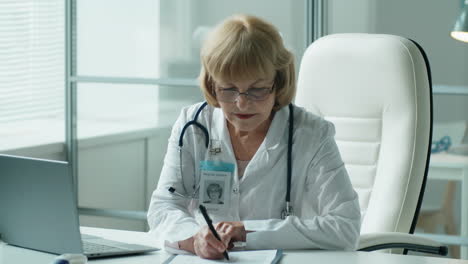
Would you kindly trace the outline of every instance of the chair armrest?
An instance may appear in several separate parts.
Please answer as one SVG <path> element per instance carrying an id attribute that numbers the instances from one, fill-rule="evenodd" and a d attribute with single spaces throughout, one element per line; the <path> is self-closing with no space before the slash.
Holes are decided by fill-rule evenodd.
<path id="1" fill-rule="evenodd" d="M 433 240 L 410 234 L 405 233 L 391 232 L 383 232 L 381 233 L 373 233 L 365 234 L 361 235 L 358 248 L 359 251 L 371 251 L 384 249 L 399 248 L 414 251 L 439 255 L 446 256 L 448 252 L 447 246 L 441 244 Z"/>

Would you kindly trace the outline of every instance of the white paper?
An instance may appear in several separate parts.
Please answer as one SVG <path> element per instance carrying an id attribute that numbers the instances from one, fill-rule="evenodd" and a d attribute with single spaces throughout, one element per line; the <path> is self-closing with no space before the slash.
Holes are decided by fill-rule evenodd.
<path id="1" fill-rule="evenodd" d="M 198 264 L 221 263 L 236 263 L 267 264 L 272 263 L 276 256 L 277 250 L 260 250 L 256 251 L 233 251 L 228 253 L 230 260 L 223 259 L 217 260 L 213 260 L 203 259 L 198 256 L 194 255 L 178 255 L 169 263 L 174 264 Z"/>

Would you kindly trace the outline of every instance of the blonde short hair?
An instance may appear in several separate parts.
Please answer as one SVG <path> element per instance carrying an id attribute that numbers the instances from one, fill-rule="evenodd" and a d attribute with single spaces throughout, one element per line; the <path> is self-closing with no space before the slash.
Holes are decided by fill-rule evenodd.
<path id="1" fill-rule="evenodd" d="M 273 110 L 275 111 L 292 102 L 296 90 L 294 60 L 294 55 L 284 47 L 283 41 L 277 29 L 271 24 L 257 17 L 246 15 L 236 15 L 226 19 L 213 30 L 205 41 L 201 51 L 201 60 L 202 64 L 201 71 L 199 78 L 201 89 L 207 102 L 216 107 L 220 107 L 216 98 L 214 88 L 214 80 L 228 82 L 245 79 L 255 79 L 265 77 L 274 72 L 275 74 L 274 86 L 275 94 L 275 103 Z"/>

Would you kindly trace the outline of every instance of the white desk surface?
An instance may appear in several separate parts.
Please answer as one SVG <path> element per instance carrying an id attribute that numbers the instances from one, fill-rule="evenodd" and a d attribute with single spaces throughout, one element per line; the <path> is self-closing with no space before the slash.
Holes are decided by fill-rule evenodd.
<path id="1" fill-rule="evenodd" d="M 430 166 L 437 167 L 458 168 L 467 168 L 468 166 L 468 156 L 460 155 L 450 154 L 446 152 L 441 152 L 443 153 L 431 154 L 430 161 Z"/>
<path id="2" fill-rule="evenodd" d="M 459 260 L 446 258 L 396 255 L 372 252 L 351 252 L 333 251 L 311 250 L 286 250 L 280 263 L 324 263 L 331 264 L 335 263 L 360 264 L 372 264 L 376 263 L 383 264 L 417 264 L 421 263 L 428 264 L 459 264 L 463 263 L 468 264 L 468 260 Z M 31 263 L 38 264 L 49 264 L 56 256 L 56 255 L 10 246 L 0 242 L 0 264 L 27 264 Z M 143 232 L 124 231 L 98 228 L 81 227 L 82 232 L 86 234 L 101 236 L 105 238 L 130 243 L 135 243 L 147 245 L 153 245 L 153 239 Z M 162 250 L 149 254 L 123 257 L 92 260 L 87 262 L 92 263 L 133 264 L 154 264 L 163 263 L 170 255 Z"/>

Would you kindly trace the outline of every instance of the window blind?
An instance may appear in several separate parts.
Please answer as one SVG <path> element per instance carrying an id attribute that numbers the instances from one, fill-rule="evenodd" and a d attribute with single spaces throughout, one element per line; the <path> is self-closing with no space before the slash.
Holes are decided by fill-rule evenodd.
<path id="1" fill-rule="evenodd" d="M 13 121 L 52 118 L 57 117 L 63 119 L 65 95 L 65 41 L 64 0 L 0 0 L 0 124 Z"/>

